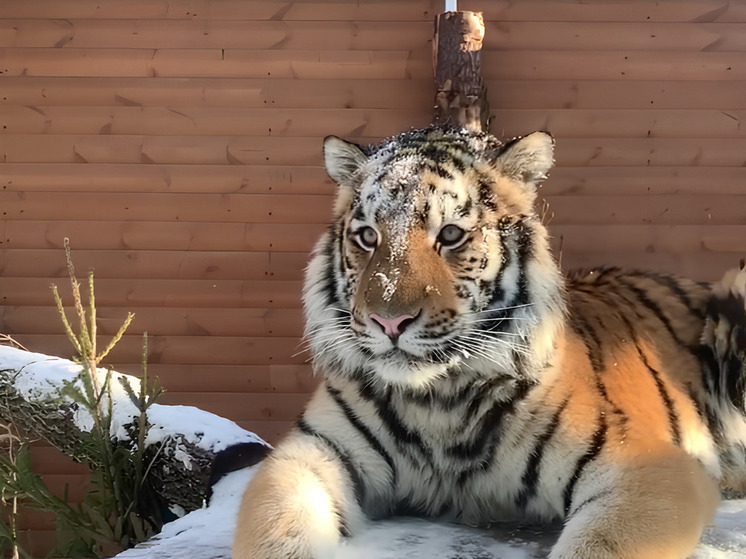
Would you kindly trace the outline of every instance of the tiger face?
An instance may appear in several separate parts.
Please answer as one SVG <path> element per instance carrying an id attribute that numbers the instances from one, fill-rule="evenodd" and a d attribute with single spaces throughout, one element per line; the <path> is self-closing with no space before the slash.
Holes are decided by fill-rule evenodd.
<path id="1" fill-rule="evenodd" d="M 560 307 L 559 278 L 543 273 L 544 285 L 529 280 L 530 263 L 552 261 L 545 243 L 546 234 L 533 209 L 537 185 L 553 163 L 551 136 L 538 132 L 505 145 L 489 136 L 433 128 L 403 134 L 369 151 L 331 136 L 324 141 L 326 170 L 339 186 L 333 228 L 320 242 L 309 270 L 305 293 L 308 338 L 314 353 L 314 362 L 323 366 L 325 373 L 367 375 L 371 381 L 414 387 L 425 387 L 435 379 L 467 370 L 494 370 L 495 366 L 516 377 L 516 353 L 529 360 L 546 358 L 547 349 L 535 331 L 544 307 Z M 320 283 L 320 269 L 333 270 Z M 491 367 L 477 366 L 479 361 L 490 361 Z"/>

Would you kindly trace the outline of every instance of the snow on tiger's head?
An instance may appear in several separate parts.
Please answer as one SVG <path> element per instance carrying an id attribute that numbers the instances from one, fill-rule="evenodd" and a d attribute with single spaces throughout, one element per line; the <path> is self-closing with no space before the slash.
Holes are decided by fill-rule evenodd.
<path id="1" fill-rule="evenodd" d="M 328 375 L 360 375 L 370 381 L 412 387 L 429 386 L 440 378 L 463 374 L 492 374 L 496 371 L 513 376 L 530 376 L 549 356 L 564 307 L 558 271 L 547 248 L 546 233 L 534 211 L 536 188 L 553 164 L 553 140 L 541 131 L 504 144 L 487 134 L 433 127 L 404 133 L 371 147 L 361 147 L 330 136 L 323 142 L 326 170 L 339 187 L 332 226 L 319 242 L 307 273 L 304 295 L 308 339 L 316 367 Z"/>

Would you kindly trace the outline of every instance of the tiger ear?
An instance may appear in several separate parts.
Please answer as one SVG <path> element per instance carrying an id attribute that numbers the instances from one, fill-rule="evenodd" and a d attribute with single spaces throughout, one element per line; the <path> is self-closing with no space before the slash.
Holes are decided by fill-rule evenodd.
<path id="1" fill-rule="evenodd" d="M 335 136 L 328 136 L 324 139 L 323 148 L 325 165 L 327 172 L 332 179 L 340 185 L 350 185 L 352 177 L 368 159 L 359 146 L 341 139 Z"/>
<path id="2" fill-rule="evenodd" d="M 554 141 L 551 135 L 545 132 L 535 132 L 526 136 L 517 138 L 507 144 L 495 161 L 496 166 L 506 175 L 529 184 L 534 185 L 547 178 L 547 174 L 554 164 Z"/>

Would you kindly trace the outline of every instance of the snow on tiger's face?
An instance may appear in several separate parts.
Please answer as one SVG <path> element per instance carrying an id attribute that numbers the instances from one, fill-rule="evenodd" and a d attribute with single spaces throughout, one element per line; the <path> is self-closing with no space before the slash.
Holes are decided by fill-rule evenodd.
<path id="1" fill-rule="evenodd" d="M 514 341 L 517 321 L 529 312 L 531 296 L 524 277 L 532 249 L 532 236 L 545 234 L 534 213 L 535 186 L 552 164 L 552 138 L 539 132 L 504 145 L 487 135 L 434 128 L 406 133 L 367 151 L 332 136 L 325 141 L 325 157 L 328 173 L 339 185 L 332 232 L 322 239 L 308 273 L 306 287 L 307 334 L 317 361 L 353 372 L 373 373 L 376 381 L 418 387 L 444 375 L 460 364 L 484 360 L 499 364 L 519 347 Z"/>

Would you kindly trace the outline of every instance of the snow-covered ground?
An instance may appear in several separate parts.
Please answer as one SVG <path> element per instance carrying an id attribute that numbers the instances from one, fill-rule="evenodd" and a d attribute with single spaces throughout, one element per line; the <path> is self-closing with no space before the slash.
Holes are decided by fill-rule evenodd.
<path id="1" fill-rule="evenodd" d="M 561 527 L 524 527 L 508 524 L 487 529 L 479 529 L 412 518 L 396 518 L 370 524 L 365 531 L 348 540 L 338 552 L 335 559 L 532 559 L 546 556 Z M 161 534 L 153 539 L 117 556 L 122 559 L 172 559 L 188 557 L 192 559 L 227 559 L 231 557 L 230 547 L 235 527 L 235 521 L 243 489 L 256 470 L 255 467 L 229 474 L 217 483 L 210 506 L 193 512 L 165 526 Z M 746 499 L 723 502 L 712 525 L 707 530 L 697 551 L 693 557 L 697 559 L 720 559 L 746 557 Z"/>
<path id="2" fill-rule="evenodd" d="M 561 527 L 526 527 L 510 524 L 481 529 L 409 518 L 396 518 L 370 524 L 366 530 L 345 542 L 334 559 L 526 559 L 546 556 Z M 151 540 L 118 555 L 121 559 L 229 559 L 237 512 L 243 490 L 255 471 L 255 467 L 229 473 L 216 484 L 210 504 L 164 526 L 162 533 Z M 156 427 L 150 435 L 154 443 L 173 433 L 191 433 L 190 441 L 207 450 L 217 452 L 235 444 L 262 441 L 257 436 L 242 429 L 230 421 L 197 409 L 181 406 L 161 406 L 156 404 L 149 411 L 149 419 Z M 22 370 L 15 387 L 25 395 L 51 393 L 63 379 L 68 380 L 77 374 L 79 367 L 70 361 L 0 346 L 0 369 Z M 704 535 L 693 558 L 700 559 L 746 558 L 746 500 L 723 501 L 713 522 Z M 115 435 L 124 433 L 118 427 L 129 422 L 136 411 L 115 381 Z M 83 430 L 91 420 L 82 414 L 75 421 Z M 133 389 L 137 390 L 137 380 L 130 377 Z"/>

